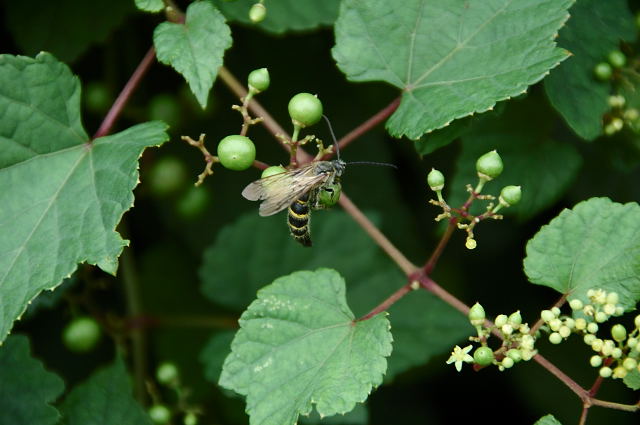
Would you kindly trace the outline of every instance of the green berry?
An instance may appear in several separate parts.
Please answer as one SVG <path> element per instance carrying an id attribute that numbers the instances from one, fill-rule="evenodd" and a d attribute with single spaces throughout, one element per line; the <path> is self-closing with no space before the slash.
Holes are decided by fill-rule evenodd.
<path id="1" fill-rule="evenodd" d="M 499 198 L 499 202 L 504 206 L 511 206 L 515 205 L 520 201 L 521 197 L 521 186 L 515 186 L 511 185 L 503 188 L 500 194 Z"/>
<path id="2" fill-rule="evenodd" d="M 637 367 L 639 365 L 638 364 L 637 360 L 630 357 L 627 357 L 623 362 L 623 366 L 626 370 L 631 371 Z"/>
<path id="3" fill-rule="evenodd" d="M 633 349 L 634 348 L 635 348 L 638 343 L 638 338 L 632 337 L 627 340 L 627 346 Z"/>
<path id="4" fill-rule="evenodd" d="M 615 324 L 611 329 L 611 333 L 614 340 L 618 342 L 621 342 L 625 340 L 627 335 L 627 332 L 625 328 L 622 324 Z"/>
<path id="5" fill-rule="evenodd" d="M 113 101 L 113 97 L 106 85 L 100 82 L 93 82 L 86 85 L 84 89 L 84 100 L 86 108 L 90 111 L 98 113 L 105 112 L 109 108 Z"/>
<path id="6" fill-rule="evenodd" d="M 516 362 L 516 363 L 521 361 L 522 359 L 522 354 L 521 350 L 517 349 L 511 349 L 506 352 L 507 356 Z"/>
<path id="7" fill-rule="evenodd" d="M 253 4 L 249 11 L 249 17 L 252 23 L 258 23 L 262 22 L 265 18 L 267 13 L 267 10 L 265 6 L 261 3 L 257 3 Z"/>
<path id="8" fill-rule="evenodd" d="M 270 78 L 269 73 L 267 68 L 261 68 L 252 71 L 248 77 L 248 84 L 250 89 L 257 93 L 267 90 L 270 84 Z"/>
<path id="9" fill-rule="evenodd" d="M 76 352 L 87 352 L 93 349 L 100 339 L 101 333 L 99 324 L 92 317 L 78 317 L 70 322 L 64 329 L 62 336 L 65 346 L 70 350 Z"/>
<path id="10" fill-rule="evenodd" d="M 598 327 L 597 323 L 592 322 L 587 325 L 587 331 L 592 334 L 594 334 L 598 331 L 599 327 Z"/>
<path id="11" fill-rule="evenodd" d="M 513 367 L 514 363 L 515 363 L 513 359 L 509 357 L 505 357 L 501 362 L 501 365 L 505 368 L 507 369 Z"/>
<path id="12" fill-rule="evenodd" d="M 318 97 L 309 93 L 299 93 L 292 97 L 288 105 L 288 110 L 294 124 L 302 128 L 313 125 L 321 119 L 323 112 L 322 104 Z"/>
<path id="13" fill-rule="evenodd" d="M 586 329 L 587 325 L 587 323 L 585 319 L 583 318 L 577 318 L 579 319 L 575 319 L 575 329 L 582 331 Z"/>
<path id="14" fill-rule="evenodd" d="M 611 65 L 616 68 L 620 68 L 624 66 L 626 63 L 626 56 L 622 52 L 618 50 L 615 50 L 610 52 L 608 56 L 608 60 Z"/>
<path id="15" fill-rule="evenodd" d="M 593 367 L 600 367 L 602 364 L 602 357 L 601 357 L 598 355 L 593 355 L 590 359 L 590 365 Z"/>
<path id="16" fill-rule="evenodd" d="M 174 96 L 167 94 L 158 94 L 151 99 L 149 106 L 149 116 L 151 120 L 158 120 L 163 121 L 171 127 L 174 127 L 180 124 L 180 119 L 182 116 L 182 112 L 179 104 Z"/>
<path id="17" fill-rule="evenodd" d="M 556 318 L 552 311 L 548 310 L 542 310 L 541 313 L 541 318 L 547 323 Z"/>
<path id="18" fill-rule="evenodd" d="M 553 344 L 559 344 L 561 343 L 563 339 L 561 335 L 557 332 L 554 332 L 549 335 L 549 341 Z"/>
<path id="19" fill-rule="evenodd" d="M 328 208 L 333 206 L 339 201 L 341 193 L 341 184 L 335 182 L 334 184 L 322 186 L 318 193 L 318 201 L 323 207 Z"/>
<path id="20" fill-rule="evenodd" d="M 154 423 L 160 425 L 168 423 L 171 417 L 171 413 L 167 407 L 163 405 L 157 404 L 148 409 L 148 413 L 150 417 Z"/>
<path id="21" fill-rule="evenodd" d="M 633 108 L 629 108 L 624 111 L 623 116 L 624 119 L 630 122 L 634 122 L 640 118 L 640 113 L 637 109 Z"/>
<path id="22" fill-rule="evenodd" d="M 261 178 L 265 178 L 268 177 L 285 172 L 286 170 L 283 166 L 279 165 L 277 166 L 271 166 L 267 168 L 262 171 Z"/>
<path id="23" fill-rule="evenodd" d="M 498 177 L 503 170 L 503 163 L 501 158 L 497 151 L 493 150 L 479 157 L 476 163 L 476 168 L 479 177 L 488 181 Z"/>
<path id="24" fill-rule="evenodd" d="M 502 313 L 495 318 L 494 323 L 497 326 L 495 327 L 501 328 L 507 323 L 508 317 Z"/>
<path id="25" fill-rule="evenodd" d="M 551 330 L 556 331 L 562 326 L 562 322 L 560 319 L 556 318 L 555 318 L 548 322 L 548 324 Z"/>
<path id="26" fill-rule="evenodd" d="M 470 308 L 468 315 L 471 324 L 475 326 L 483 326 L 486 315 L 485 317 L 485 311 L 481 304 L 477 302 Z"/>
<path id="27" fill-rule="evenodd" d="M 156 373 L 156 379 L 161 383 L 166 385 L 170 385 L 176 383 L 179 375 L 177 367 L 172 363 L 168 362 L 164 362 L 157 368 Z"/>
<path id="28" fill-rule="evenodd" d="M 149 174 L 149 182 L 151 191 L 158 197 L 168 196 L 176 192 L 186 184 L 187 178 L 187 171 L 185 165 L 178 158 L 171 156 L 163 156 L 154 163 Z"/>
<path id="29" fill-rule="evenodd" d="M 558 329 L 558 333 L 564 338 L 568 338 L 571 333 L 571 329 L 567 326 L 563 325 Z"/>
<path id="30" fill-rule="evenodd" d="M 198 419 L 196 414 L 192 412 L 190 412 L 186 414 L 183 419 L 183 424 L 186 425 L 195 425 L 198 423 Z"/>
<path id="31" fill-rule="evenodd" d="M 608 318 L 607 314 L 606 313 L 602 311 L 597 311 L 594 317 L 594 318 L 596 322 L 601 323 L 605 322 Z"/>
<path id="32" fill-rule="evenodd" d="M 611 368 L 604 366 L 606 367 L 602 367 L 599 371 L 599 375 L 604 378 L 607 378 L 611 377 L 612 373 L 612 372 Z"/>
<path id="33" fill-rule="evenodd" d="M 220 161 L 223 166 L 228 169 L 238 171 L 246 170 L 248 168 L 252 165 L 256 155 L 256 148 L 252 141 L 247 137 L 239 135 L 229 135 L 222 139 L 219 144 L 217 150 L 217 154 Z"/>
<path id="34" fill-rule="evenodd" d="M 191 186 L 181 195 L 176 204 L 176 210 L 184 219 L 192 219 L 197 217 L 204 213 L 211 200 L 210 192 L 204 187 L 200 186 L 200 187 Z"/>
<path id="35" fill-rule="evenodd" d="M 515 327 L 518 327 L 522 322 L 522 318 L 519 310 L 509 315 L 508 319 L 508 323 Z"/>
<path id="36" fill-rule="evenodd" d="M 596 336 L 592 334 L 586 334 L 585 336 L 584 334 L 583 340 L 585 344 L 591 346 L 596 339 Z"/>
<path id="37" fill-rule="evenodd" d="M 625 97 L 621 95 L 611 95 L 613 96 L 609 96 L 608 101 L 610 107 L 615 108 L 621 108 L 625 105 L 626 101 Z"/>
<path id="38" fill-rule="evenodd" d="M 572 310 L 581 310 L 584 306 L 581 300 L 579 299 L 573 299 L 569 301 L 569 305 Z"/>
<path id="39" fill-rule="evenodd" d="M 482 346 L 475 350 L 473 357 L 475 363 L 481 366 L 486 366 L 492 363 L 494 359 L 494 355 L 492 349 L 486 346 Z"/>
<path id="40" fill-rule="evenodd" d="M 432 168 L 427 177 L 427 181 L 430 188 L 434 191 L 439 191 L 444 188 L 445 178 L 443 174 L 439 171 L 434 168 Z"/>
<path id="41" fill-rule="evenodd" d="M 605 62 L 601 62 L 596 65 L 594 69 L 594 73 L 597 79 L 604 81 L 610 80 L 613 74 L 613 71 L 612 66 Z"/>

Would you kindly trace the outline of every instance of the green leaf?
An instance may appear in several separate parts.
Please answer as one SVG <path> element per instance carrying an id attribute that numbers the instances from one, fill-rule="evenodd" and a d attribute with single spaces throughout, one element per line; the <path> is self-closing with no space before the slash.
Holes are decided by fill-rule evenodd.
<path id="1" fill-rule="evenodd" d="M 640 388 L 640 370 L 639 372 L 637 368 L 629 372 L 623 379 L 623 381 L 627 387 L 631 388 L 633 390 L 639 390 Z"/>
<path id="2" fill-rule="evenodd" d="M 231 225 L 221 230 L 216 241 L 205 252 L 200 273 L 203 293 L 212 301 L 235 310 L 242 310 L 253 300 L 258 289 L 278 277 L 300 269 L 314 269 L 318 267 L 330 267 L 339 271 L 349 283 L 348 293 L 351 305 L 356 315 L 362 316 L 407 282 L 406 277 L 384 256 L 351 218 L 341 211 L 316 211 L 312 215 L 312 236 L 314 243 L 313 249 L 306 249 L 293 240 L 282 217 L 260 217 L 254 212 L 244 215 Z M 389 318 L 394 331 L 394 354 L 388 359 L 388 379 L 414 366 L 426 363 L 431 358 L 447 351 L 472 331 L 466 318 L 451 307 L 425 291 L 415 291 L 392 306 Z M 202 353 L 201 360 L 205 365 L 208 379 L 216 379 L 219 368 L 219 351 L 221 334 L 216 334 Z M 227 267 L 241 257 L 246 267 Z"/>
<path id="3" fill-rule="evenodd" d="M 361 404 L 357 404 L 355 408 L 349 412 L 343 415 L 337 415 L 321 418 L 319 414 L 315 411 L 312 411 L 309 416 L 301 416 L 299 422 L 304 425 L 364 425 L 369 423 L 369 414 L 365 405 Z"/>
<path id="4" fill-rule="evenodd" d="M 200 354 L 200 361 L 203 363 L 205 370 L 204 374 L 206 379 L 214 383 L 218 383 L 225 358 L 229 355 L 231 343 L 235 335 L 235 331 L 230 331 L 217 332 L 213 334 Z"/>
<path id="5" fill-rule="evenodd" d="M 558 200 L 576 178 L 582 162 L 580 155 L 573 146 L 550 139 L 551 130 L 548 123 L 552 122 L 536 99 L 528 98 L 524 100 L 510 102 L 505 113 L 497 117 L 489 117 L 473 126 L 473 131 L 462 137 L 462 151 L 456 162 L 456 172 L 447 187 L 449 195 L 446 199 L 451 206 L 460 207 L 468 197 L 468 192 L 464 189 L 466 184 L 476 185 L 478 180 L 475 164 L 480 156 L 492 150 L 496 149 L 502 158 L 504 165 L 504 171 L 500 176 L 486 185 L 483 193 L 498 195 L 505 185 L 522 185 L 522 199 L 517 205 L 501 210 L 500 213 L 507 215 L 514 214 L 521 221 L 527 220 L 552 205 Z M 476 201 L 472 213 L 479 214 L 484 212 L 484 203 Z"/>
<path id="6" fill-rule="evenodd" d="M 14 320 L 20 316 L 29 302 L 43 289 L 53 289 L 75 270 L 77 263 L 86 262 L 96 265 L 115 275 L 118 257 L 126 243 L 115 230 L 123 214 L 133 203 L 132 191 L 138 182 L 137 160 L 147 146 L 158 145 L 167 139 L 164 123 L 158 122 L 141 124 L 116 134 L 91 141 L 82 127 L 80 120 L 80 85 L 67 67 L 46 53 L 34 58 L 0 55 L 0 109 L 3 118 L 0 122 L 0 139 L 4 147 L 0 150 L 0 187 L 6 188 L 0 192 L 0 273 L 0 340 L 4 339 Z"/>
<path id="7" fill-rule="evenodd" d="M 143 11 L 154 13 L 160 12 L 164 10 L 165 6 L 163 0 L 135 0 L 135 4 L 137 8 Z"/>
<path id="8" fill-rule="evenodd" d="M 397 137 L 406 136 L 414 140 L 431 131 L 448 125 L 452 120 L 491 109 L 497 102 L 523 93 L 528 86 L 542 79 L 547 72 L 567 56 L 565 51 L 555 47 L 554 37 L 568 16 L 567 11 L 573 0 L 545 0 L 533 2 L 529 0 L 405 0 L 400 8 L 396 3 L 383 0 L 344 0 L 335 27 L 336 41 L 332 54 L 350 81 L 385 81 L 403 91 L 401 104 L 387 122 L 387 129 L 391 135 Z"/>
<path id="9" fill-rule="evenodd" d="M 346 413 L 365 400 L 372 389 L 380 384 L 387 366 L 386 357 L 390 355 L 392 338 L 389 329 L 390 325 L 384 314 L 358 323 L 346 302 L 344 280 L 335 270 L 319 269 L 315 271 L 301 271 L 279 278 L 258 292 L 258 297 L 243 314 L 240 320 L 241 327 L 232 344 L 232 352 L 226 360 L 219 384 L 247 397 L 247 411 L 250 415 L 252 425 L 277 425 L 296 424 L 299 414 L 306 415 L 310 413 L 313 405 L 321 417 Z"/>
<path id="10" fill-rule="evenodd" d="M 235 310 L 243 310 L 255 297 L 257 290 L 278 277 L 300 269 L 314 269 L 318 267 L 331 267 L 343 274 L 347 280 L 351 281 L 370 274 L 371 265 L 375 263 L 376 249 L 366 234 L 345 214 L 339 211 L 320 211 L 311 213 L 312 228 L 311 232 L 314 245 L 312 249 L 305 249 L 291 237 L 284 218 L 280 215 L 269 217 L 259 217 L 256 211 L 241 216 L 236 222 L 220 231 L 216 240 L 204 253 L 203 264 L 199 272 L 202 282 L 202 292 L 212 301 Z M 244 267 L 227 267 L 236 262 L 239 257 L 243 259 Z"/>
<path id="11" fill-rule="evenodd" d="M 94 373 L 89 379 L 73 388 L 61 406 L 61 411 L 63 415 L 65 425 L 111 425 L 115 424 L 122 425 L 151 425 L 151 421 L 146 413 L 133 397 L 131 383 L 123 361 L 118 357 L 113 364 Z"/>
<path id="12" fill-rule="evenodd" d="M 223 63 L 224 51 L 231 46 L 232 42 L 229 28 L 226 24 L 223 15 L 209 2 L 204 1 L 192 3 L 187 9 L 185 24 L 165 22 L 157 26 L 153 35 L 158 61 L 171 66 L 185 78 L 191 90 L 204 110 L 206 106 L 208 95 L 220 67 Z"/>
<path id="13" fill-rule="evenodd" d="M 123 23 L 126 17 L 135 10 L 131 1 L 91 0 L 62 0 L 52 1 L 30 0 L 6 1 L 6 23 L 17 44 L 26 55 L 34 55 L 42 51 L 48 51 L 54 53 L 59 59 L 67 62 L 74 61 L 92 45 L 96 43 L 105 41 L 110 33 Z"/>
<path id="14" fill-rule="evenodd" d="M 265 5 L 267 9 L 267 14 L 265 20 L 257 24 L 252 23 L 249 18 L 249 10 L 255 1 L 241 1 L 231 2 L 223 0 L 215 0 L 214 3 L 229 20 L 237 21 L 254 26 L 275 34 L 280 34 L 290 31 L 301 31 L 314 29 L 318 27 L 332 25 L 337 17 L 340 0 L 289 0 L 267 1 Z"/>
<path id="15" fill-rule="evenodd" d="M 572 298 L 587 300 L 586 292 L 591 288 L 618 292 L 620 303 L 626 310 L 633 309 L 640 298 L 640 206 L 636 203 L 621 204 L 613 202 L 607 198 L 593 198 L 578 204 L 572 209 L 563 211 L 547 225 L 543 227 L 527 244 L 524 265 L 525 272 L 532 283 L 550 287 L 563 294 L 570 294 Z"/>
<path id="16" fill-rule="evenodd" d="M 633 41 L 636 36 L 635 20 L 628 8 L 627 0 L 611 0 L 604 2 L 597 0 L 579 0 L 570 10 L 571 18 L 559 34 L 558 44 L 570 51 L 573 55 L 549 75 L 544 84 L 546 92 L 553 106 L 563 117 L 571 128 L 581 137 L 591 141 L 602 133 L 602 117 L 610 108 L 607 102 L 612 87 L 611 82 L 598 81 L 594 75 L 594 67 L 601 62 L 606 62 L 608 53 L 612 50 L 617 49 L 621 40 Z"/>
<path id="17" fill-rule="evenodd" d="M 12 335 L 0 347 L 0 423 L 15 425 L 50 425 L 57 424 L 60 418 L 60 413 L 50 403 L 55 401 L 64 391 L 64 382 L 56 375 L 45 370 L 41 362 L 31 357 L 28 338 L 21 335 Z"/>
<path id="18" fill-rule="evenodd" d="M 549 414 L 550 415 L 546 415 L 538 420 L 534 425 L 562 425 L 553 415 Z"/>

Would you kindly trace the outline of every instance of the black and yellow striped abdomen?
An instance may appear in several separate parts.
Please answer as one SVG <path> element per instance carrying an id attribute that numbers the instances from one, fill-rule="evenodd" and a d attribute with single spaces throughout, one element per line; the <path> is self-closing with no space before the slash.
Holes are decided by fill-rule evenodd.
<path id="1" fill-rule="evenodd" d="M 306 246 L 311 246 L 312 242 L 310 236 L 310 215 L 309 194 L 307 193 L 292 203 L 288 209 L 288 225 L 291 233 L 295 240 Z"/>

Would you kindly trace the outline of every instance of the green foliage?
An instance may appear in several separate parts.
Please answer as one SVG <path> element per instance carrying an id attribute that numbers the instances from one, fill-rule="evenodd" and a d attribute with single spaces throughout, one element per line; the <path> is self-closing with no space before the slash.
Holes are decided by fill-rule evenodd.
<path id="1" fill-rule="evenodd" d="M 0 55 L 0 108 L 6 112 L 0 124 L 0 136 L 11 142 L 0 153 L 0 186 L 7 189 L 0 191 L 0 234 L 5 235 L 0 241 L 0 339 L 4 339 L 14 320 L 20 316 L 31 299 L 44 289 L 52 289 L 75 270 L 77 263 L 89 262 L 114 275 L 117 268 L 117 259 L 126 243 L 114 229 L 124 212 L 133 204 L 132 190 L 138 182 L 137 161 L 146 146 L 160 145 L 167 138 L 164 123 L 152 122 L 138 125 L 116 134 L 91 141 L 80 124 L 80 84 L 66 66 L 47 54 L 41 54 L 34 58 Z"/>
<path id="2" fill-rule="evenodd" d="M 241 327 L 232 344 L 232 353 L 226 358 L 219 384 L 247 396 L 247 408 L 252 424 L 296 424 L 299 414 L 306 415 L 310 413 L 313 405 L 321 417 L 346 413 L 365 400 L 373 387 L 379 386 L 386 368 L 386 358 L 391 352 L 391 338 L 389 322 L 382 314 L 366 321 L 354 322 L 355 317 L 346 303 L 344 279 L 336 272 L 329 269 L 319 269 L 315 272 L 301 271 L 278 279 L 258 292 L 258 297 L 243 314 L 240 320 Z"/>
<path id="3" fill-rule="evenodd" d="M 640 246 L 637 242 L 640 238 L 640 206 L 635 203 L 621 204 L 613 202 L 607 198 L 593 198 L 578 204 L 571 210 L 565 210 L 537 233 L 528 243 L 526 249 L 527 255 L 524 261 L 524 270 L 531 282 L 550 287 L 563 294 L 586 301 L 586 293 L 588 289 L 594 288 L 618 292 L 620 303 L 626 310 L 633 309 L 640 298 Z"/>
<path id="4" fill-rule="evenodd" d="M 56 400 L 62 393 L 64 389 L 64 383 L 58 376 L 45 370 L 41 362 L 31 357 L 28 339 L 22 335 L 14 335 L 6 339 L 0 350 L 0 423 L 15 425 L 53 425 L 58 423 L 60 416 L 58 412 L 50 403 Z"/>
<path id="5" fill-rule="evenodd" d="M 546 415 L 538 420 L 534 425 L 562 425 L 554 416 L 549 414 L 550 415 Z"/>
<path id="6" fill-rule="evenodd" d="M 610 51 L 618 47 L 620 40 L 633 40 L 636 36 L 636 30 L 626 0 L 612 0 L 605 2 L 597 0 L 578 0 L 570 10 L 571 18 L 565 27 L 560 32 L 559 45 L 569 50 L 573 55 L 550 74 L 544 84 L 546 92 L 551 102 L 567 123 L 579 136 L 587 140 L 593 140 L 602 133 L 602 116 L 609 108 L 607 100 L 612 88 L 611 82 L 598 81 L 594 76 L 594 69 L 598 63 L 603 62 Z"/>
<path id="7" fill-rule="evenodd" d="M 62 61 L 74 61 L 94 43 L 103 42 L 111 32 L 124 22 L 125 18 L 134 10 L 133 3 L 129 0 L 113 1 L 109 0 L 61 0 L 55 1 L 23 0 L 25 1 L 6 1 L 6 14 L 7 26 L 16 41 L 26 55 L 34 55 L 43 51 L 51 52 Z"/>
<path id="8" fill-rule="evenodd" d="M 469 196 L 465 189 L 466 184 L 476 185 L 477 177 L 474 165 L 479 156 L 492 149 L 496 149 L 505 163 L 503 173 L 497 178 L 486 185 L 486 192 L 497 196 L 504 185 L 522 185 L 522 199 L 519 204 L 501 212 L 505 214 L 514 214 L 522 221 L 528 219 L 548 207 L 560 197 L 577 175 L 581 164 L 581 157 L 571 145 L 551 139 L 546 117 L 538 111 L 538 116 L 531 116 L 530 111 L 531 102 L 527 99 L 510 105 L 500 117 L 486 119 L 474 126 L 474 131 L 463 136 L 461 153 L 457 160 L 456 169 L 452 182 L 448 185 L 449 195 L 446 199 L 449 204 L 456 207 L 460 206 Z M 540 105 L 534 101 L 532 105 Z"/>
<path id="9" fill-rule="evenodd" d="M 553 38 L 567 17 L 567 9 L 573 0 L 547 0 L 533 4 L 527 0 L 441 0 L 437 1 L 417 0 L 405 1 L 400 9 L 392 2 L 380 0 L 345 0 L 342 4 L 339 18 L 336 23 L 336 46 L 332 51 L 338 65 L 351 81 L 384 81 L 404 91 L 401 104 L 387 122 L 387 130 L 395 137 L 406 136 L 415 140 L 428 132 L 448 125 L 452 120 L 489 110 L 499 101 L 521 94 L 530 85 L 540 80 L 548 70 L 556 66 L 568 54 L 556 47 Z"/>
<path id="10" fill-rule="evenodd" d="M 150 425 L 151 421 L 139 404 L 134 400 L 128 374 L 122 360 L 118 357 L 113 364 L 99 370 L 83 383 L 76 386 L 65 399 L 60 408 L 65 420 L 65 425 Z"/>
<path id="11" fill-rule="evenodd" d="M 203 109 L 206 107 L 209 92 L 217 75 L 218 69 L 222 64 L 224 51 L 230 47 L 232 43 L 230 31 L 221 13 L 207 1 L 193 3 L 187 8 L 185 24 L 181 24 L 166 22 L 159 24 L 154 33 L 153 38 L 158 60 L 163 63 L 171 66 L 178 72 L 183 75 Z"/>
<path id="12" fill-rule="evenodd" d="M 340 0 L 287 0 L 269 1 L 265 3 L 267 10 L 266 18 L 258 24 L 253 24 L 249 18 L 249 10 L 255 2 L 246 0 L 233 2 L 222 0 L 214 0 L 215 4 L 229 20 L 237 21 L 256 26 L 271 33 L 280 34 L 290 31 L 302 31 L 333 24 L 337 16 Z"/>
<path id="13" fill-rule="evenodd" d="M 137 8 L 143 11 L 155 13 L 160 12 L 165 8 L 163 0 L 135 0 L 135 4 Z"/>
<path id="14" fill-rule="evenodd" d="M 640 390 L 640 372 L 636 369 L 635 369 L 631 371 L 624 377 L 623 381 L 627 387 L 628 387 L 633 390 Z"/>

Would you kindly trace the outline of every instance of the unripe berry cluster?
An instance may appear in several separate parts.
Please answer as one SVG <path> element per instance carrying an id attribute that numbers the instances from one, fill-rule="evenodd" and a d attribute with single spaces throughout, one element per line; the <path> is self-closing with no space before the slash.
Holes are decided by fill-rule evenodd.
<path id="1" fill-rule="evenodd" d="M 468 316 L 471 324 L 476 328 L 477 336 L 468 339 L 481 344 L 474 352 L 472 356 L 468 354 L 474 346 L 470 345 L 464 348 L 455 347 L 446 364 L 455 363 L 457 370 L 461 370 L 462 363 L 473 363 L 483 367 L 493 364 L 501 371 L 511 368 L 517 362 L 530 360 L 536 353 L 534 337 L 530 335 L 530 328 L 527 323 L 523 323 L 519 310 L 509 315 L 503 314 L 496 316 L 493 325 L 485 326 L 485 309 L 477 302 L 470 310 Z M 488 346 L 487 342 L 493 332 L 497 332 L 502 340 L 501 347 L 494 351 Z"/>
<path id="2" fill-rule="evenodd" d="M 618 304 L 620 298 L 616 292 L 609 292 L 599 289 L 590 289 L 587 293 L 589 302 L 585 304 L 580 299 L 573 299 L 568 303 L 573 311 L 573 317 L 560 315 L 560 309 L 556 307 L 541 312 L 541 318 L 545 324 L 542 329 L 550 332 L 549 341 L 554 344 L 558 344 L 574 333 L 582 335 L 584 343 L 597 353 L 590 358 L 591 366 L 600 368 L 599 373 L 602 377 L 624 378 L 630 370 L 639 369 L 640 353 L 638 343 L 638 338 L 640 331 L 640 315 L 636 316 L 634 323 L 635 327 L 630 333 L 622 324 L 616 324 L 611 327 L 611 339 L 605 338 L 600 338 L 596 335 L 603 323 L 615 316 L 621 316 L 624 312 L 624 308 Z"/>
<path id="3" fill-rule="evenodd" d="M 442 193 L 445 183 L 445 178 L 441 171 L 434 168 L 428 173 L 427 182 L 431 190 L 437 193 L 437 200 L 430 200 L 429 202 L 442 208 L 443 212 L 436 217 L 436 221 L 455 218 L 457 227 L 466 231 L 467 235 L 465 246 L 469 249 L 474 249 L 477 245 L 473 231 L 474 227 L 481 221 L 488 218 L 501 219 L 503 216 L 496 214 L 501 208 L 515 205 L 521 200 L 521 187 L 512 185 L 506 186 L 500 192 L 498 205 L 489 202 L 484 213 L 476 216 L 469 213 L 470 206 L 476 199 L 493 201 L 496 197 L 481 194 L 485 184 L 499 176 L 504 168 L 503 162 L 497 151 L 493 150 L 479 157 L 476 163 L 476 169 L 479 181 L 474 189 L 471 185 L 467 185 L 467 190 L 470 194 L 469 199 L 459 208 L 453 208 L 447 204 L 443 197 Z"/>

